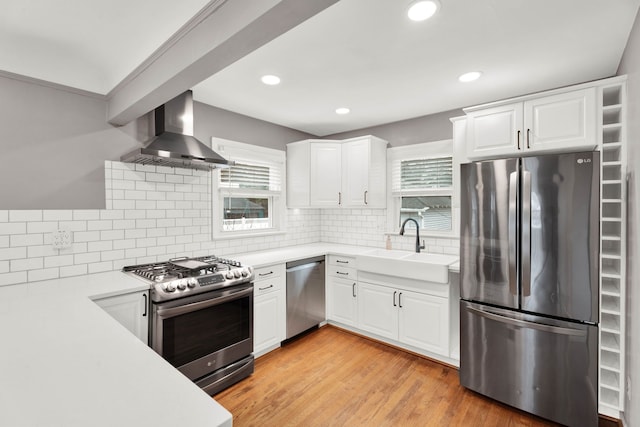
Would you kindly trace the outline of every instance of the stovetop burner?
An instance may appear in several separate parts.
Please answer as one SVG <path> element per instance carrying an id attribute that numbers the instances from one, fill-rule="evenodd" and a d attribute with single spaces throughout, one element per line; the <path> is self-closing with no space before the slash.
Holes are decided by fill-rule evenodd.
<path id="1" fill-rule="evenodd" d="M 197 293 L 253 281 L 253 268 L 242 265 L 237 261 L 210 256 L 191 258 L 175 258 L 164 262 L 127 266 L 123 268 L 124 272 L 149 281 L 151 285 L 151 300 L 158 301 L 179 298 Z"/>

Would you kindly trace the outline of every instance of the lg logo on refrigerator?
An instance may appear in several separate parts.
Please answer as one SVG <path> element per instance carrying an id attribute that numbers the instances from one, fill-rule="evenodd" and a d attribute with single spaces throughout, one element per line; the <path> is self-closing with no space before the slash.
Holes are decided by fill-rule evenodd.
<path id="1" fill-rule="evenodd" d="M 580 164 L 587 163 L 591 163 L 591 159 L 577 159 L 577 163 Z"/>

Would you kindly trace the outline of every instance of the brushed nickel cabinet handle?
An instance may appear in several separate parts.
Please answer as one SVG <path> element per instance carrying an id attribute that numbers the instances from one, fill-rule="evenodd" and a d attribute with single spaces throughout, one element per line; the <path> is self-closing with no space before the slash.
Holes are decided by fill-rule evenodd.
<path id="1" fill-rule="evenodd" d="M 368 192 L 366 189 L 364 192 L 364 204 L 367 205 L 368 203 L 367 198 Z"/>

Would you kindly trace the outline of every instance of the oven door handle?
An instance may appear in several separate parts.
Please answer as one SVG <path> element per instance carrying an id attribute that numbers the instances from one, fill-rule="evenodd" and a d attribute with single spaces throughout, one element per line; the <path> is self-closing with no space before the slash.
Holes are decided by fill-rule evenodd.
<path id="1" fill-rule="evenodd" d="M 253 287 L 236 290 L 230 290 L 226 295 L 175 307 L 165 308 L 161 306 L 158 307 L 156 312 L 159 317 L 166 318 L 173 317 L 224 303 L 228 301 L 248 296 L 253 295 Z"/>

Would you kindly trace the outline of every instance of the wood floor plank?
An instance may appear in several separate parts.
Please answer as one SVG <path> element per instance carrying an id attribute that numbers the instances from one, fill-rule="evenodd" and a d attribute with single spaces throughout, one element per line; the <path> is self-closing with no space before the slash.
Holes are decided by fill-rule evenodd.
<path id="1" fill-rule="evenodd" d="M 459 386 L 457 370 L 435 362 L 330 326 L 325 326 L 256 360 L 255 373 L 249 378 L 216 395 L 215 399 L 233 414 L 235 427 L 254 426 L 309 426 L 427 426 L 532 427 L 555 426 L 555 424 L 501 404 Z"/>

